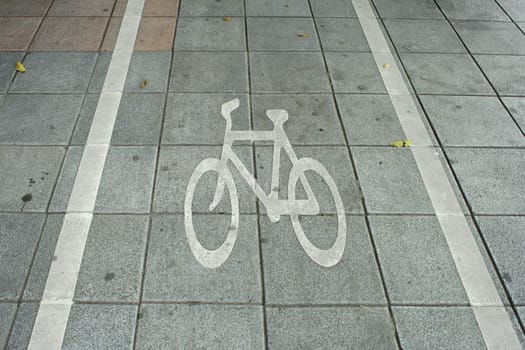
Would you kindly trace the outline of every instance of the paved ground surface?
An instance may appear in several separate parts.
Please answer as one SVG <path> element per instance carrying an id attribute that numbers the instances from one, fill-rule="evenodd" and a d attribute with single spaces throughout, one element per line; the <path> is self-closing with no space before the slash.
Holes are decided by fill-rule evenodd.
<path id="1" fill-rule="evenodd" d="M 350 0 L 181 0 L 146 0 L 143 14 L 99 190 L 63 343 L 63 349 L 192 349 L 196 348 L 347 349 L 483 349 L 486 345 L 410 148 L 391 148 L 391 141 L 406 139 Z M 408 82 L 487 266 L 520 341 L 524 343 L 525 303 L 525 9 L 521 0 L 424 0 L 373 0 L 383 30 L 408 78 Z M 126 6 L 123 0 L 2 0 L 0 8 L 0 348 L 23 349 L 27 347 L 82 154 Z M 233 129 L 272 130 L 266 109 L 286 108 L 291 116 L 284 128 L 298 156 L 318 159 L 333 177 L 341 196 L 348 226 L 346 249 L 338 265 L 326 269 L 314 263 L 298 243 L 288 216 L 273 224 L 249 187 L 232 167 L 240 201 L 239 235 L 229 259 L 218 269 L 206 269 L 195 260 L 187 243 L 184 224 L 184 201 L 188 180 L 201 159 L 220 156 L 226 124 L 220 113 L 221 103 L 238 97 L 241 107 L 233 113 Z M 219 246 L 229 226 L 228 202 L 212 213 L 206 211 L 215 190 L 209 182 L 195 198 L 195 227 L 208 250 Z M 335 220 L 332 198 L 314 175 L 310 176 L 324 215 L 301 221 L 310 239 L 324 249 L 331 245 Z M 272 149 L 268 143 L 239 143 L 233 149 L 265 190 L 270 191 Z M 291 162 L 282 159 L 280 196 L 285 198 Z M 15 61 L 22 61 L 28 70 L 23 74 L 14 72 Z"/>

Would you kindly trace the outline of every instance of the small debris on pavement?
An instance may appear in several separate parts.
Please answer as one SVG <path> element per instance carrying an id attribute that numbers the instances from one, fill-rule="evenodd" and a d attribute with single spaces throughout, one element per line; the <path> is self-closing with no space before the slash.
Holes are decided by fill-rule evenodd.
<path id="1" fill-rule="evenodd" d="M 390 64 L 386 63 L 384 65 L 383 63 L 383 68 L 388 69 L 390 66 Z"/>
<path id="2" fill-rule="evenodd" d="M 391 146 L 396 147 L 409 147 L 413 144 L 412 143 L 411 141 L 407 139 L 408 140 L 401 140 L 395 141 L 391 143 Z"/>
<path id="3" fill-rule="evenodd" d="M 297 35 L 299 37 L 305 38 L 309 36 L 309 34 L 305 32 L 298 32 Z"/>
<path id="4" fill-rule="evenodd" d="M 15 64 L 15 67 L 16 71 L 21 72 L 19 73 L 23 73 L 27 70 L 26 69 L 22 62 L 17 61 Z"/>
<path id="5" fill-rule="evenodd" d="M 372 309 L 371 308 L 364 305 L 359 305 L 359 307 L 364 309 L 368 311 L 372 311 Z"/>
<path id="6" fill-rule="evenodd" d="M 148 80 L 144 80 L 140 85 L 140 88 L 143 89 L 147 86 L 149 82 Z"/>
<path id="7" fill-rule="evenodd" d="M 227 22 L 228 22 L 232 21 L 232 17 L 223 17 L 223 20 Z"/>

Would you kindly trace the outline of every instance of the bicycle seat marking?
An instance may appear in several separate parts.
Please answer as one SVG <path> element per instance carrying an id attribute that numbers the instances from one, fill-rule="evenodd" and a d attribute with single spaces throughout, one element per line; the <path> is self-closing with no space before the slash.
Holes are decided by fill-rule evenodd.
<path id="1" fill-rule="evenodd" d="M 289 215 L 298 241 L 309 257 L 317 264 L 324 267 L 335 266 L 341 259 L 346 245 L 346 220 L 342 200 L 334 180 L 322 164 L 311 158 L 302 158 L 298 159 L 282 125 L 288 120 L 288 114 L 286 110 L 267 110 L 266 114 L 272 121 L 275 128 L 271 131 L 232 131 L 231 113 L 239 107 L 239 100 L 235 99 L 222 104 L 221 113 L 226 120 L 226 128 L 221 158 L 208 158 L 200 162 L 194 170 L 188 182 L 184 206 L 184 213 L 185 229 L 189 245 L 193 255 L 200 264 L 208 268 L 216 268 L 221 266 L 230 256 L 237 238 L 239 223 L 239 200 L 235 183 L 231 172 L 227 165 L 228 161 L 236 168 L 243 178 L 254 191 L 256 196 L 266 208 L 267 215 L 272 222 L 278 222 L 281 215 Z M 229 230 L 223 243 L 217 249 L 211 250 L 206 249 L 199 241 L 195 232 L 193 224 L 192 202 L 195 190 L 200 178 L 207 172 L 215 172 L 217 176 L 217 182 L 213 199 L 209 207 L 210 212 L 215 209 L 223 197 L 225 188 L 228 190 L 231 207 L 231 219 Z M 305 171 L 312 171 L 318 174 L 328 186 L 335 204 L 338 225 L 336 238 L 332 246 L 327 249 L 320 249 L 313 244 L 305 234 L 299 220 L 299 215 L 318 215 L 320 211 L 319 204 L 305 175 Z M 263 190 L 232 149 L 233 142 L 238 140 L 261 141 L 274 141 L 273 152 L 271 190 L 269 195 Z M 288 199 L 278 199 L 280 159 L 281 149 L 286 152 L 292 163 L 288 184 Z M 300 181 L 306 193 L 307 199 L 296 199 L 296 184 Z"/>

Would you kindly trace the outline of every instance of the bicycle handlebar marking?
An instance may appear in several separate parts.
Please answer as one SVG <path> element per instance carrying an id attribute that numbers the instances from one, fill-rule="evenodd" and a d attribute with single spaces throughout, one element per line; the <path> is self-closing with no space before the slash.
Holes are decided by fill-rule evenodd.
<path id="1" fill-rule="evenodd" d="M 239 223 L 239 200 L 233 176 L 227 165 L 229 160 L 254 191 L 256 196 L 265 206 L 269 219 L 273 222 L 278 222 L 281 215 L 290 215 L 293 228 L 299 242 L 309 257 L 320 266 L 327 267 L 336 265 L 341 259 L 344 252 L 346 241 L 346 220 L 342 200 L 334 180 L 322 164 L 311 158 L 304 158 L 298 159 L 284 130 L 283 126 L 288 118 L 288 113 L 284 110 L 267 110 L 266 113 L 275 125 L 273 131 L 232 131 L 231 113 L 238 108 L 240 104 L 238 98 L 224 103 L 221 107 L 221 112 L 226 121 L 226 128 L 221 159 L 213 158 L 205 159 L 198 164 L 190 178 L 187 187 L 184 206 L 185 222 L 185 229 L 189 245 L 193 255 L 200 264 L 208 268 L 216 268 L 221 266 L 230 256 L 237 238 Z M 210 171 L 217 172 L 217 184 L 213 200 L 209 207 L 210 212 L 219 204 L 227 187 L 232 208 L 230 227 L 225 240 L 220 247 L 214 250 L 209 250 L 203 247 L 196 235 L 193 224 L 192 202 L 195 189 L 201 176 Z M 304 173 L 308 170 L 313 171 L 320 175 L 327 184 L 334 199 L 338 224 L 336 240 L 329 249 L 320 249 L 313 244 L 304 233 L 299 220 L 299 215 L 317 215 L 320 211 L 319 204 Z M 256 180 L 232 150 L 232 143 L 237 140 L 269 140 L 274 141 L 274 152 L 272 164 L 272 171 L 271 190 L 269 195 L 257 184 Z M 279 185 L 280 155 L 281 149 L 285 150 L 291 160 L 292 164 L 288 185 L 288 200 L 278 199 L 277 189 Z M 308 199 L 299 200 L 295 198 L 296 183 L 300 180 Z"/>

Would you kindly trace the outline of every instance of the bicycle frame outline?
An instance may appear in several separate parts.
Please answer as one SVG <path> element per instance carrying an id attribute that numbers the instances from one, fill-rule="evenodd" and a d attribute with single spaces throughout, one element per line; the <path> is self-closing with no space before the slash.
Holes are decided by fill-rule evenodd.
<path id="1" fill-rule="evenodd" d="M 304 173 L 300 175 L 300 181 L 306 192 L 308 200 L 300 200 L 278 199 L 281 149 L 285 150 L 293 165 L 299 160 L 282 126 L 289 116 L 285 110 L 268 110 L 267 114 L 274 123 L 274 129 L 270 131 L 257 131 L 247 130 L 237 131 L 231 130 L 231 112 L 238 107 L 238 100 L 233 100 L 224 104 L 221 112 L 227 122 L 222 153 L 220 160 L 225 168 L 230 160 L 234 166 L 252 189 L 259 200 L 264 204 L 268 216 L 272 222 L 278 222 L 281 215 L 317 215 L 321 209 Z M 274 141 L 273 152 L 271 190 L 269 195 L 262 189 L 253 176 L 232 149 L 233 142 L 243 140 L 254 141 Z M 210 206 L 210 210 L 214 209 L 221 199 L 223 195 L 225 184 L 224 176 L 219 176 L 214 198 Z"/>

